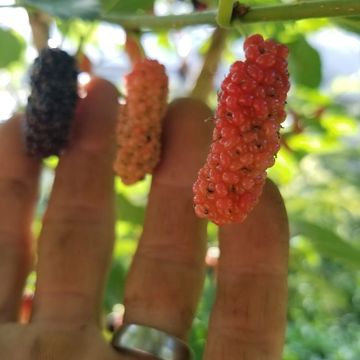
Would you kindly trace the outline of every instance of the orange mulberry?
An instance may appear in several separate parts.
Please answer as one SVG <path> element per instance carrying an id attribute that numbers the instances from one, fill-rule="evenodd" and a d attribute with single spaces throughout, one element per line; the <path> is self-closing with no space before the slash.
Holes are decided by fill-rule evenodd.
<path id="1" fill-rule="evenodd" d="M 146 174 L 151 174 L 159 161 L 161 146 L 160 142 L 163 117 L 166 109 L 168 92 L 168 78 L 165 71 L 165 67 L 156 60 L 145 59 L 136 63 L 131 73 L 126 76 L 126 82 L 127 92 L 126 103 L 121 108 L 117 129 L 117 143 L 118 147 L 117 156 L 114 165 L 115 172 L 117 173 L 125 184 L 132 184 L 144 178 Z"/>

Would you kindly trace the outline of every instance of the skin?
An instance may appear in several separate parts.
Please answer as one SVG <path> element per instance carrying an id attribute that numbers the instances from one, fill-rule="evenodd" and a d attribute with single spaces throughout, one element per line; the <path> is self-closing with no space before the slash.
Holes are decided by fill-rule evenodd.
<path id="1" fill-rule="evenodd" d="M 87 88 L 87 95 L 78 105 L 72 139 L 66 152 L 61 156 L 51 197 L 43 219 L 42 230 L 37 243 L 37 283 L 33 309 L 29 324 L 21 325 L 17 322 L 20 302 L 25 279 L 33 264 L 31 226 L 39 182 L 40 162 L 24 155 L 21 131 L 23 117 L 18 115 L 0 126 L 0 360 L 123 360 L 137 358 L 118 353 L 103 339 L 99 320 L 104 286 L 110 262 L 114 238 L 114 203 L 112 163 L 115 149 L 113 136 L 118 107 L 116 90 L 104 80 L 94 79 Z M 211 137 L 211 122 L 203 120 L 211 117 L 211 111 L 197 100 L 183 99 L 170 105 L 165 121 L 163 158 L 154 175 L 143 233 L 128 276 L 125 291 L 125 321 L 152 326 L 184 339 L 187 337 L 200 296 L 205 274 L 206 223 L 194 215 L 192 204 L 192 184 L 199 168 L 205 159 Z M 275 185 L 268 181 L 258 205 L 243 224 L 222 227 L 219 232 L 221 253 L 219 264 L 217 297 L 211 317 L 204 360 L 220 359 L 279 360 L 281 355 L 286 319 L 288 224 L 283 201 Z"/>

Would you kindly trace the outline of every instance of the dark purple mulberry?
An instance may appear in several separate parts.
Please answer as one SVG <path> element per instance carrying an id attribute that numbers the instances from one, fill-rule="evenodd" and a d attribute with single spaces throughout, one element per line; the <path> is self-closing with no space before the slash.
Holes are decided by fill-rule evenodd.
<path id="1" fill-rule="evenodd" d="M 40 54 L 33 64 L 30 77 L 31 91 L 26 109 L 25 137 L 27 150 L 28 154 L 34 156 L 42 158 L 52 155 L 58 155 L 68 143 L 71 125 L 78 97 L 77 88 L 77 78 L 78 72 L 75 58 L 69 55 L 65 52 L 56 48 L 46 48 Z"/>

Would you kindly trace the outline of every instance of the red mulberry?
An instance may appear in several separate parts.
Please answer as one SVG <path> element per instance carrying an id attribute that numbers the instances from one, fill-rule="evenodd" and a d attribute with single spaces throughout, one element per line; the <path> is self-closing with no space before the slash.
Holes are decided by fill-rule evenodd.
<path id="1" fill-rule="evenodd" d="M 78 73 L 75 58 L 69 55 L 65 52 L 59 49 L 46 48 L 41 52 L 39 56 L 35 61 L 30 76 L 31 91 L 26 109 L 25 136 L 27 151 L 30 155 L 42 158 L 52 155 L 57 155 L 61 152 L 68 142 L 71 124 L 73 118 L 78 97 L 77 90 L 77 77 Z"/>
<path id="2" fill-rule="evenodd" d="M 193 187 L 194 194 L 195 212 L 200 217 L 207 217 L 215 223 L 219 225 L 242 222 L 250 211 L 254 208 L 262 192 L 266 177 L 266 169 L 274 164 L 276 154 L 280 146 L 279 135 L 280 125 L 286 116 L 284 107 L 289 86 L 287 67 L 287 60 L 288 50 L 286 46 L 279 44 L 272 40 L 265 41 L 261 35 L 254 35 L 246 39 L 244 46 L 246 61 L 237 61 L 231 66 L 230 71 L 222 83 L 218 96 L 218 105 L 215 117 L 215 128 L 213 134 L 213 141 L 205 164 L 199 172 L 198 177 Z"/>
<path id="3" fill-rule="evenodd" d="M 164 66 L 155 60 L 146 59 L 136 63 L 132 72 L 126 76 L 127 93 L 126 104 L 121 108 L 117 130 L 117 138 L 118 150 L 116 159 L 114 165 L 115 172 L 119 175 L 125 184 L 132 184 L 144 178 L 146 174 L 151 174 L 159 160 L 161 147 L 160 142 L 162 123 L 163 117 L 166 109 L 168 90 L 168 78 L 166 74 Z"/>

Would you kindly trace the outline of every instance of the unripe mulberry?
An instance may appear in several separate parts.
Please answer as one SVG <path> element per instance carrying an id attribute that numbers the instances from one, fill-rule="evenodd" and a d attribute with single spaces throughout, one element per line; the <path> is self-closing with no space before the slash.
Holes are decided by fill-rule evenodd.
<path id="1" fill-rule="evenodd" d="M 34 156 L 42 158 L 52 155 L 58 155 L 64 148 L 68 142 L 71 124 L 73 118 L 78 97 L 77 90 L 77 77 L 78 73 L 75 59 L 60 49 L 46 48 L 40 54 L 33 64 L 30 78 L 31 90 L 26 109 L 25 136 L 27 150 L 28 154 Z"/>
<path id="2" fill-rule="evenodd" d="M 125 184 L 132 184 L 144 178 L 146 174 L 151 174 L 159 160 L 161 147 L 160 142 L 163 117 L 166 109 L 168 90 L 168 78 L 166 74 L 164 66 L 155 60 L 145 59 L 136 63 L 132 72 L 126 76 L 127 95 L 126 102 L 121 108 L 117 130 L 117 141 L 118 147 L 117 156 L 114 165 L 114 170 L 121 178 Z"/>
<path id="3" fill-rule="evenodd" d="M 266 177 L 266 169 L 274 164 L 276 154 L 280 146 L 279 135 L 280 125 L 286 116 L 284 108 L 289 85 L 287 62 L 288 48 L 271 40 L 264 41 L 261 35 L 253 35 L 245 41 L 244 46 L 246 61 L 237 61 L 231 66 L 230 71 L 222 83 L 218 96 L 218 104 L 215 116 L 215 128 L 213 134 L 213 141 L 205 164 L 199 172 L 198 177 L 193 187 L 194 195 L 195 212 L 200 217 L 207 217 L 215 223 L 219 225 L 242 222 L 257 203 L 262 191 Z"/>

